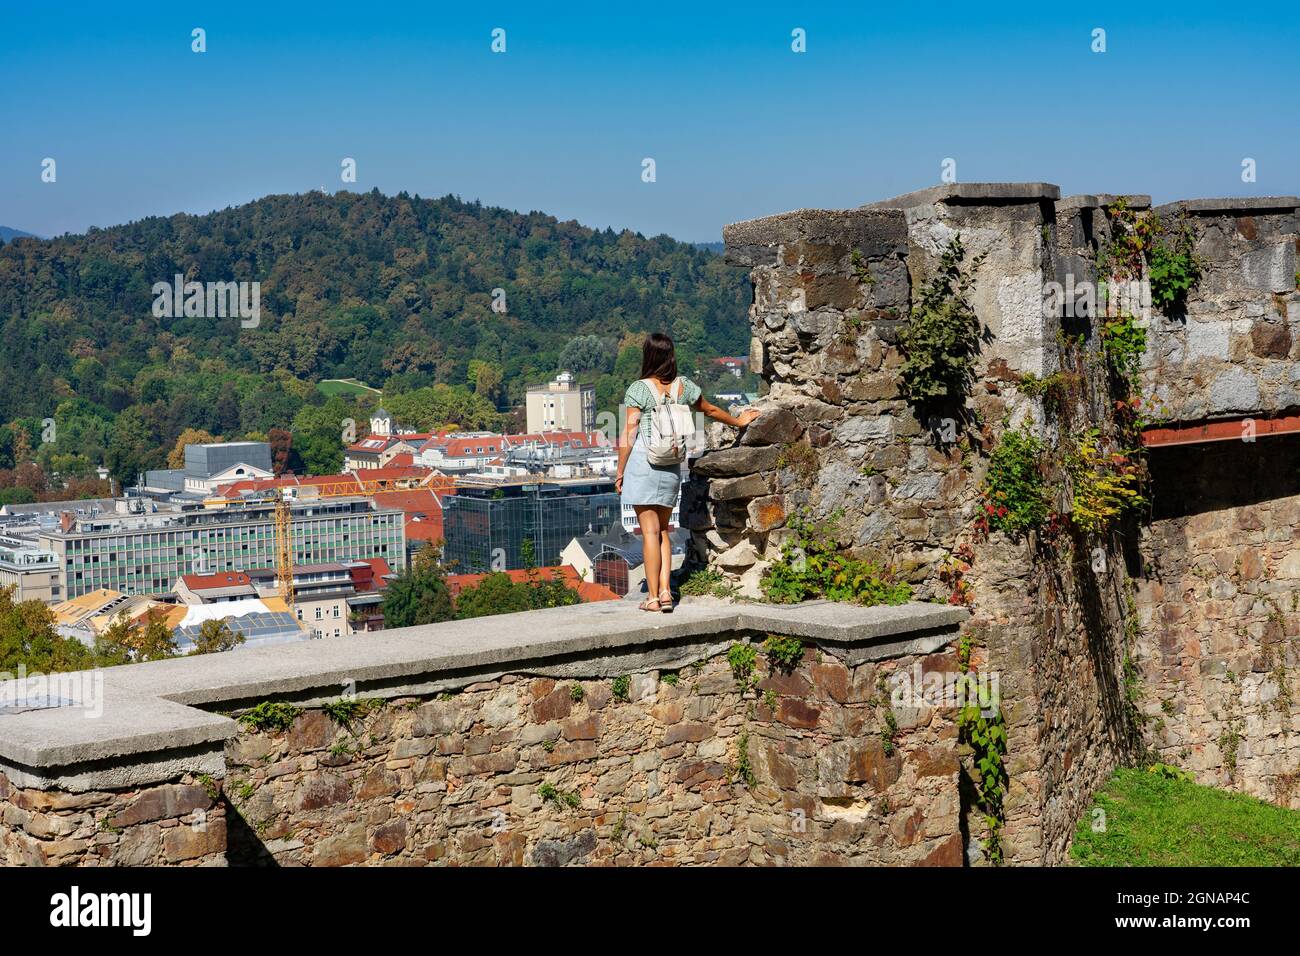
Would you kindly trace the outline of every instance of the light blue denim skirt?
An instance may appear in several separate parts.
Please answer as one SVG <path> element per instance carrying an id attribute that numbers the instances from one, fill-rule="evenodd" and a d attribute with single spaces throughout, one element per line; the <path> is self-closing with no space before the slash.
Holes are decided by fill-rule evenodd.
<path id="1" fill-rule="evenodd" d="M 630 453 L 624 473 L 621 500 L 622 505 L 639 506 L 651 505 L 671 508 L 676 504 L 681 481 L 681 465 L 656 466 L 649 463 L 643 442 L 639 435 Z"/>

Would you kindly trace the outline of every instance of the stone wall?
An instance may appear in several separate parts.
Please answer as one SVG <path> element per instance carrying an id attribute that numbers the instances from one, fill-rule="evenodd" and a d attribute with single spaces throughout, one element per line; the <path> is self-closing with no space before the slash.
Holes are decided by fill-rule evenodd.
<path id="1" fill-rule="evenodd" d="M 788 519 L 798 512 L 816 521 L 840 512 L 846 549 L 892 567 L 926 598 L 974 602 L 967 630 L 1001 680 L 1012 773 L 1004 838 L 1009 862 L 1054 863 L 1064 859 L 1076 822 L 1114 766 L 1149 754 L 1155 720 L 1145 720 L 1132 677 L 1134 667 L 1160 681 L 1161 666 L 1148 665 L 1151 589 L 1145 577 L 1163 565 L 1162 546 L 1136 556 L 1138 526 L 1132 523 L 1107 535 L 1058 534 L 1049 542 L 980 533 L 981 488 L 991 451 L 1005 429 L 1027 423 L 1050 448 L 1065 428 L 1114 427 L 1113 400 L 1101 347 L 1104 310 L 1085 315 L 1045 307 L 1051 284 L 1099 289 L 1098 256 L 1119 228 L 1108 209 L 1116 196 L 1068 196 L 1048 184 L 965 184 L 935 188 L 851 210 L 806 210 L 735 224 L 724 230 L 729 260 L 752 270 L 753 285 L 751 365 L 770 383 L 754 438 L 718 429 L 685 489 L 683 524 L 694 531 L 699 559 L 736 577 L 744 592 L 757 597 L 762 573 L 793 538 Z M 1205 271 L 1181 315 L 1144 314 L 1148 346 L 1138 388 L 1173 423 L 1230 415 L 1272 415 L 1300 406 L 1296 390 L 1296 199 L 1180 202 L 1154 211 L 1169 225 L 1187 224 Z M 901 396 L 899 333 L 945 246 L 958 235 L 966 252 L 963 269 L 973 280 L 968 298 L 982 329 L 980 353 L 964 404 L 948 419 L 920 410 Z M 1261 535 L 1295 537 L 1290 505 L 1278 500 L 1255 524 L 1196 547 L 1234 549 Z M 1050 410 L 1024 380 L 1067 372 L 1073 392 Z M 1264 611 L 1257 601 L 1248 613 L 1245 646 L 1260 656 Z M 1270 751 L 1272 733 L 1249 721 L 1242 732 Z M 1151 541 L 1164 534 L 1177 564 L 1177 533 L 1156 523 Z M 1135 216 L 1151 216 L 1149 197 L 1127 197 Z M 1204 515 L 1191 526 L 1219 528 L 1230 517 Z M 1210 719 L 1194 731 L 1202 738 L 1214 729 Z M 1054 505 L 1068 514 L 1067 494 Z M 1154 483 L 1158 499 L 1170 485 Z"/>
<path id="2" fill-rule="evenodd" d="M 627 701 L 613 698 L 611 680 L 562 680 L 514 675 L 470 686 L 446 699 L 399 698 L 345 727 L 317 708 L 305 711 L 287 732 L 242 732 L 227 745 L 226 793 L 242 822 L 230 839 L 231 864 L 272 860 L 283 865 L 702 865 L 962 864 L 955 728 L 943 711 L 907 714 L 894 741 L 881 740 L 889 694 L 880 692 L 886 673 L 913 660 L 850 667 L 811 648 L 792 674 L 773 673 L 760 653 L 757 689 L 742 694 L 725 658 L 719 656 L 675 674 L 649 672 L 630 679 Z M 743 779 L 743 753 L 752 768 L 752 785 Z"/>
<path id="3" fill-rule="evenodd" d="M 739 607 L 701 598 L 684 602 L 673 615 L 646 615 L 629 602 L 610 602 L 382 632 L 374 635 L 112 668 L 66 685 L 105 695 L 43 708 L 0 709 L 0 861 L 16 865 L 964 865 L 970 836 L 952 708 L 894 696 L 893 675 L 953 674 L 953 645 L 965 610 L 921 604 L 866 609 L 819 602 L 792 608 Z M 774 632 L 799 639 L 784 667 L 764 647 Z M 736 646 L 753 651 L 748 671 L 728 656 Z"/>
<path id="4" fill-rule="evenodd" d="M 1206 268 L 1182 315 L 1155 315 L 1143 379 L 1144 389 L 1166 420 L 1185 422 L 1229 416 L 1272 414 L 1300 408 L 1300 288 L 1300 227 L 1295 198 L 1247 200 L 1197 200 L 1160 206 L 1154 211 L 1166 223 L 1186 222 L 1194 238 L 1194 248 Z"/>
<path id="5" fill-rule="evenodd" d="M 7 866 L 97 866 L 226 865 L 226 815 L 216 781 L 184 775 L 175 782 L 135 789 L 93 791 L 74 793 L 13 786 L 5 775 L 0 774 L 0 862 Z"/>
<path id="6" fill-rule="evenodd" d="M 1154 450 L 1152 460 L 1157 509 L 1142 542 L 1150 575 L 1141 580 L 1137 594 L 1144 632 L 1137 657 L 1144 679 L 1143 707 L 1153 748 L 1167 761 L 1194 772 L 1202 783 L 1240 790 L 1285 806 L 1300 806 L 1300 575 L 1300 436 L 1275 436 L 1251 443 L 1236 441 Z"/>

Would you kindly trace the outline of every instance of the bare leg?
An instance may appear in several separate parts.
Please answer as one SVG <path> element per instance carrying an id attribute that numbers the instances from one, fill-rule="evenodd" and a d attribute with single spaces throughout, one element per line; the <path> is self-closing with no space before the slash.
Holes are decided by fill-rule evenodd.
<path id="1" fill-rule="evenodd" d="M 660 543 L 660 517 L 657 509 L 653 506 L 634 506 L 641 532 L 646 583 L 648 597 L 657 599 L 657 586 L 660 576 L 661 552 Z"/>
<path id="2" fill-rule="evenodd" d="M 670 592 L 670 581 L 672 566 L 672 547 L 668 529 L 671 521 L 671 508 L 665 507 L 656 507 L 660 525 L 659 542 L 660 562 L 659 577 L 659 592 L 661 599 L 666 592 Z"/>

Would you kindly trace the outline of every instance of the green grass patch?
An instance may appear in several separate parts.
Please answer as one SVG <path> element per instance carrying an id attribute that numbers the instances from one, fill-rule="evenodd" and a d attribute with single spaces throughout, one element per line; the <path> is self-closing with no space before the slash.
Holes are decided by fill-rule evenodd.
<path id="1" fill-rule="evenodd" d="M 1097 795 L 1095 806 L 1080 822 L 1071 851 L 1075 863 L 1088 866 L 1300 866 L 1300 811 L 1288 810 L 1245 795 L 1227 792 L 1146 770 L 1121 769 Z M 1104 812 L 1104 830 L 1095 829 L 1098 808 Z"/>
<path id="2" fill-rule="evenodd" d="M 371 395 L 378 396 L 381 392 L 355 379 L 331 379 L 321 381 L 316 385 L 317 390 L 328 397 L 341 396 L 356 396 Z"/>

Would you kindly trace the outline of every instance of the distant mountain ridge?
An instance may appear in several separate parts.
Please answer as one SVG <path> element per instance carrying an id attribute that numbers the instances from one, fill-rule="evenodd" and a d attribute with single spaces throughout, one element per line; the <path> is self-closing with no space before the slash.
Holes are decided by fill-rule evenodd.
<path id="1" fill-rule="evenodd" d="M 34 234 L 4 226 L 0 226 L 0 243 L 6 243 L 17 238 L 42 238 Z"/>
<path id="2" fill-rule="evenodd" d="M 292 427 L 295 446 L 310 460 L 308 441 L 337 450 L 342 419 L 363 421 L 367 404 L 356 398 L 328 399 L 315 389 L 321 379 L 358 379 L 382 390 L 386 403 L 410 394 L 441 409 L 431 421 L 479 425 L 567 367 L 596 386 L 598 410 L 614 411 L 640 368 L 640 336 L 660 329 L 674 336 L 684 369 L 703 368 L 711 357 L 748 352 L 750 291 L 747 277 L 713 252 L 667 237 L 594 229 L 537 212 L 522 213 L 447 197 L 387 196 L 376 191 L 276 195 L 204 215 L 177 214 L 0 248 L 0 426 L 21 419 L 47 467 L 69 475 L 105 460 L 120 479 L 159 465 L 185 428 L 225 437 L 259 435 Z M 258 285 L 259 320 L 247 326 L 237 317 L 207 316 L 202 295 L 195 311 L 159 309 L 155 286 L 170 287 L 179 273 L 183 283 Z M 41 421 L 48 416 L 58 420 L 58 443 L 41 443 Z M 0 433 L 0 470 L 12 458 Z"/>

